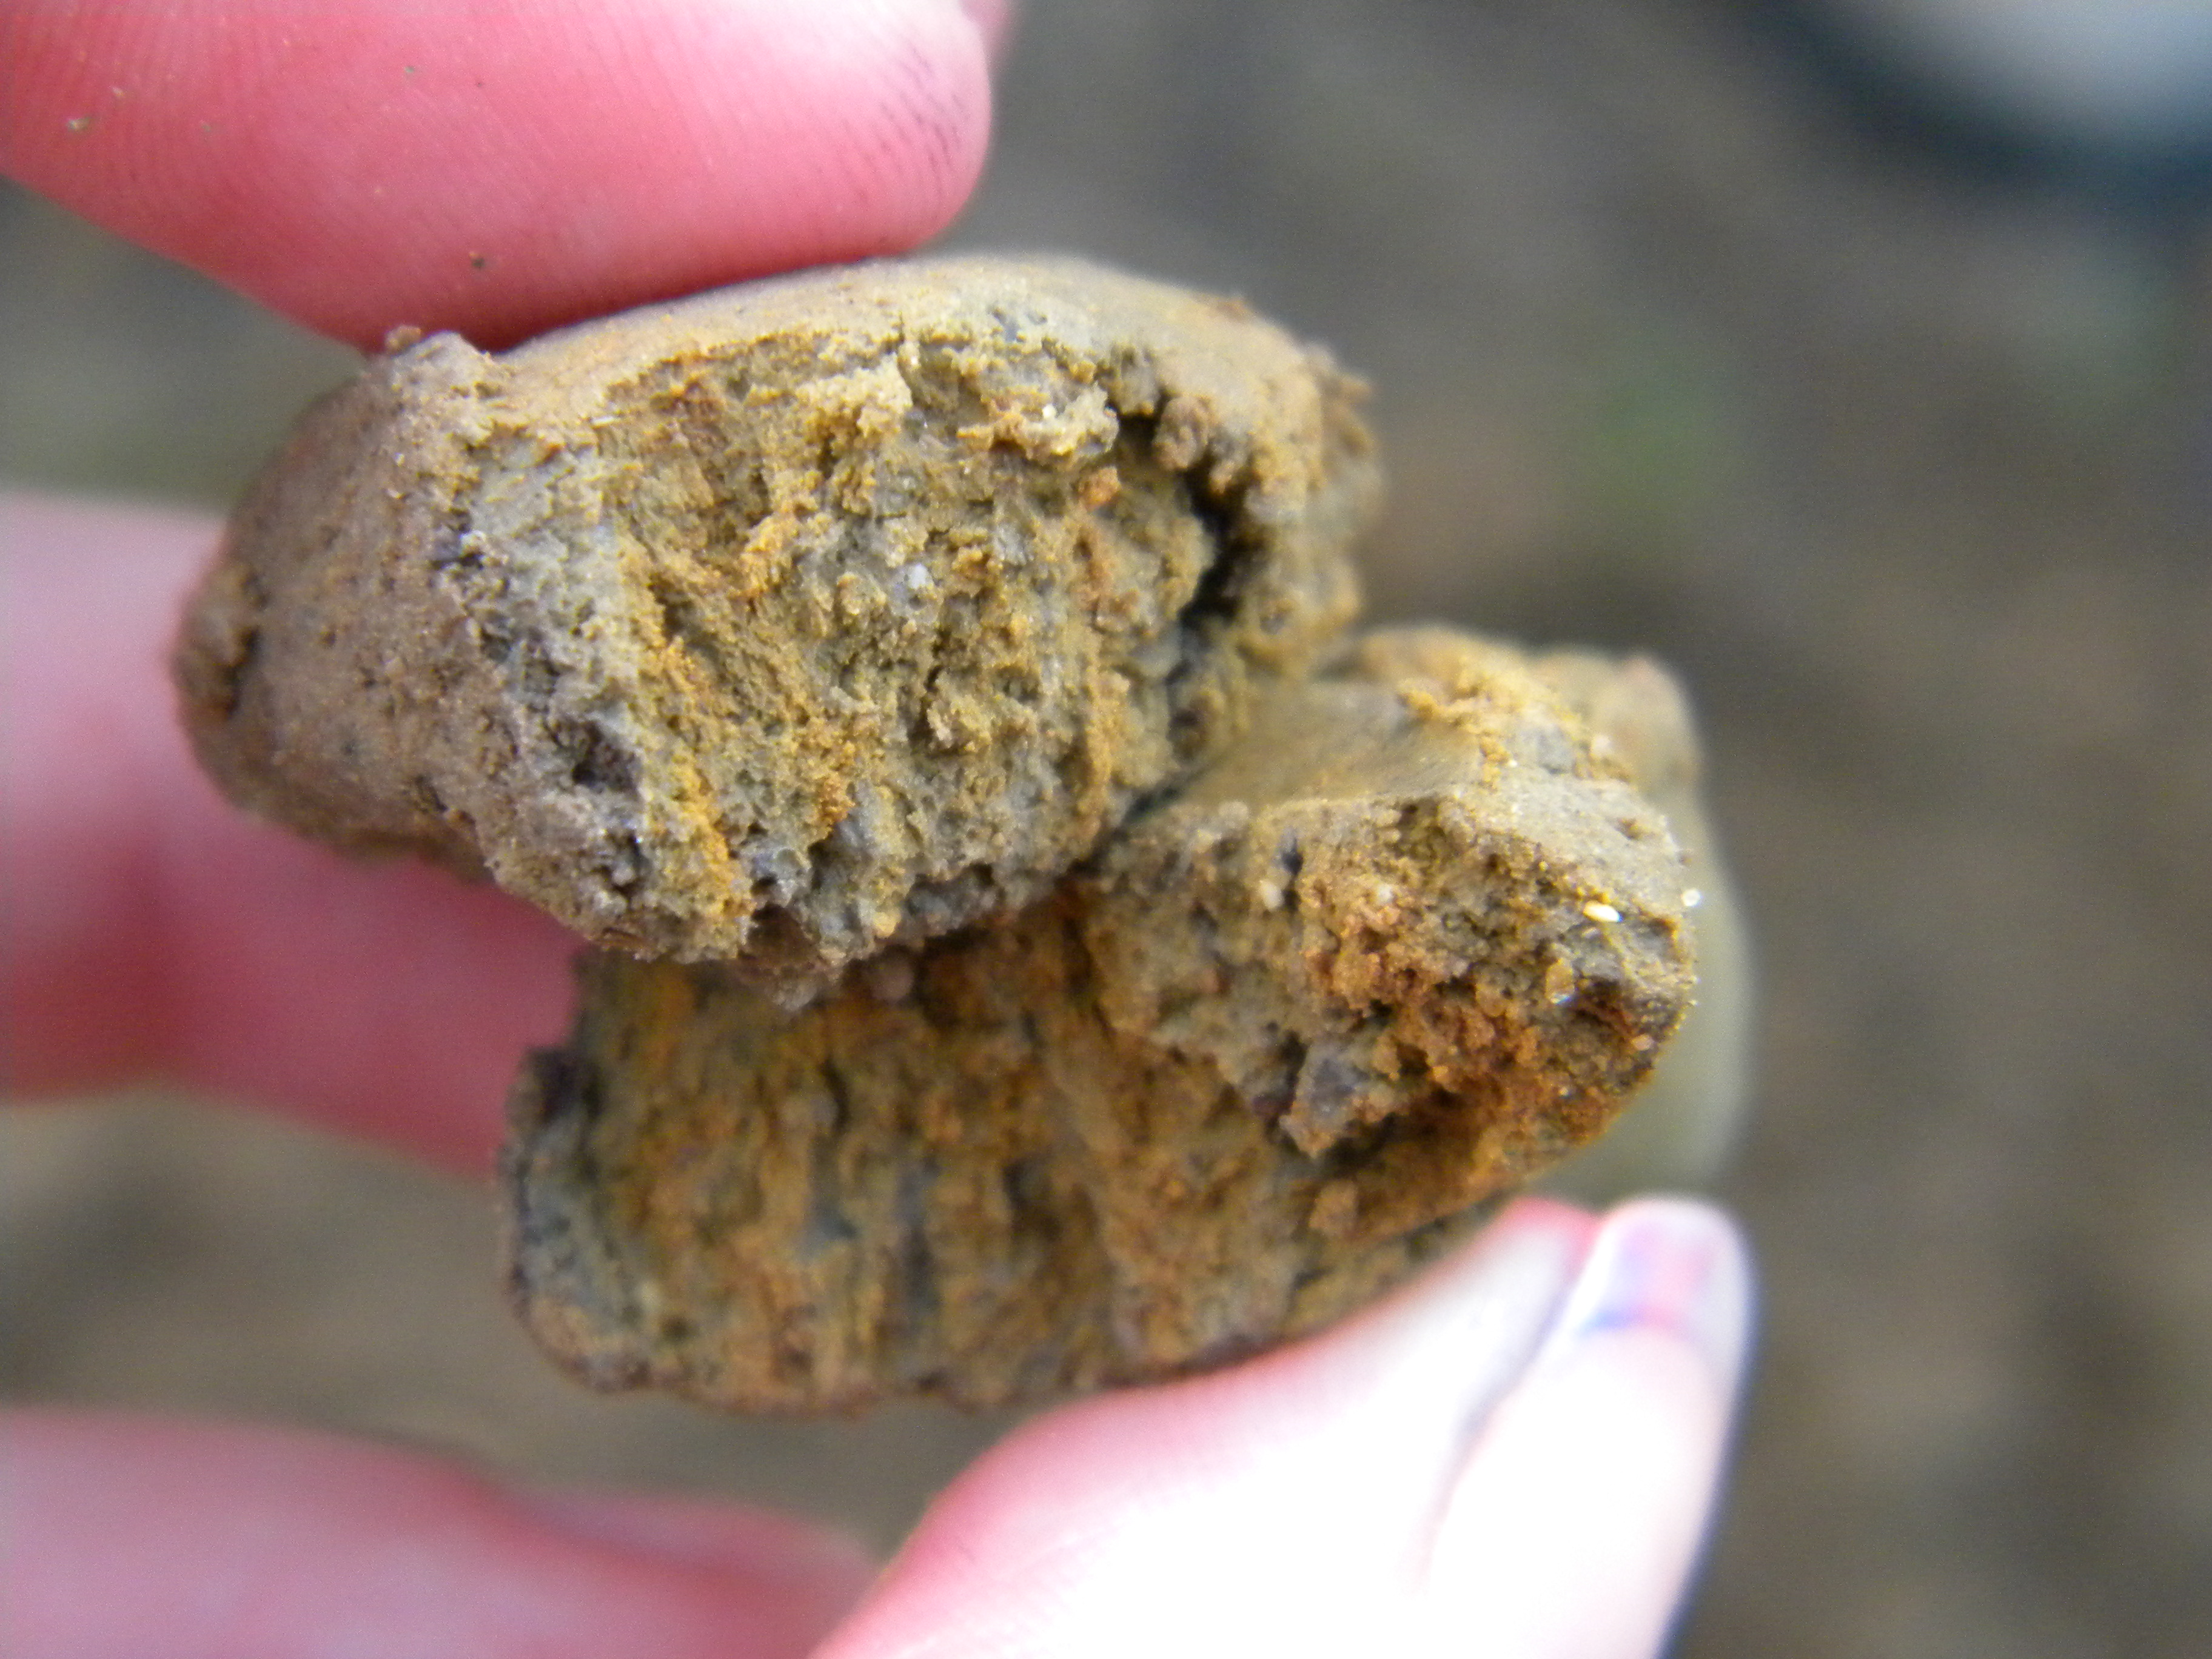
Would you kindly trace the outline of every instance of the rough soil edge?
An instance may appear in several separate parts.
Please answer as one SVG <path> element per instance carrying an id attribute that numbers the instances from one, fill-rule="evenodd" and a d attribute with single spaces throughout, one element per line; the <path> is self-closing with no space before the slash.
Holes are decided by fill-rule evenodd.
<path id="1" fill-rule="evenodd" d="M 1182 799 L 1152 808 L 1048 898 L 1016 916 L 863 966 L 811 1008 L 789 1012 L 716 968 L 588 960 L 578 1028 L 566 1048 L 534 1057 L 518 1084 L 507 1170 L 512 1282 L 524 1317 L 557 1358 L 599 1387 L 651 1383 L 738 1409 L 836 1410 L 909 1393 L 986 1406 L 1170 1375 L 1234 1358 L 1357 1306 L 1462 1234 L 1496 1199 L 1600 1130 L 1648 1071 L 1692 990 L 1681 858 L 1665 826 L 1568 705 L 1508 649 L 1431 630 L 1373 636 L 1333 682 L 1282 690 L 1276 710 Z"/>
<path id="2" fill-rule="evenodd" d="M 489 359 L 449 336 L 412 344 L 319 407 L 247 498 L 188 622 L 177 673 L 204 763 L 245 805 L 357 852 L 416 851 L 498 879 L 600 943 L 643 954 L 744 961 L 753 975 L 799 987 L 892 941 L 913 943 L 1035 896 L 1150 793 L 1173 783 L 1234 736 L 1266 681 L 1304 671 L 1350 618 L 1356 599 L 1347 550 L 1376 493 L 1358 386 L 1327 360 L 1233 305 L 1076 265 L 965 259 L 814 274 L 605 320 Z"/>

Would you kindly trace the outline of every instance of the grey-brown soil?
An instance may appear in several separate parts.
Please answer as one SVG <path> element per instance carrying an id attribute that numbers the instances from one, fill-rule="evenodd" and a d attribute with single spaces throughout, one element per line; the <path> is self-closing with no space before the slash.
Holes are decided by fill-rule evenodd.
<path id="1" fill-rule="evenodd" d="M 914 1395 L 990 1407 L 1170 1376 L 1244 1356 L 1358 1306 L 1467 1234 L 1492 1201 L 1600 1133 L 1649 1072 L 1697 989 L 1685 855 L 1617 757 L 1622 750 L 1509 647 L 1432 629 L 1367 635 L 1338 671 L 1264 697 L 1252 728 L 1186 789 L 1142 812 L 1044 899 L 1006 918 L 862 963 L 820 1000 L 790 1010 L 729 968 L 599 956 L 585 966 L 577 1024 L 565 1046 L 533 1056 L 517 1086 L 507 1170 L 512 1287 L 526 1322 L 571 1370 L 599 1387 L 657 1386 L 739 1410 L 836 1410 Z M 1649 678 L 1583 665 L 1589 704 Z M 1668 770 L 1694 765 L 1681 728 L 1650 760 Z"/>
<path id="2" fill-rule="evenodd" d="M 1680 667 L 1702 710 L 1717 818 L 1753 902 L 1764 1005 L 1760 1108 L 1723 1194 L 1747 1219 L 1763 1259 L 1767 1328 L 1732 1503 L 1683 1654 L 1815 1659 L 2193 1659 L 2212 1643 L 2212 507 L 2204 486 L 2212 317 L 2198 225 L 2167 231 L 1978 185 L 1871 139 L 1720 5 L 1621 0 L 1040 3 L 1009 63 L 994 172 L 960 237 L 976 246 L 1062 246 L 1249 298 L 1370 378 L 1394 485 L 1370 598 L 1385 616 L 1443 615 L 1499 633 L 1653 650 Z M 0 1166 L 5 1383 L 15 1395 L 261 1412 L 459 1446 L 547 1474 L 750 1492 L 847 1514 L 885 1537 L 980 1431 L 915 1410 L 848 1424 L 750 1426 L 656 1400 L 598 1398 L 552 1375 L 498 1304 L 486 1200 L 345 1150 L 225 1117 L 121 1112 L 12 1121 Z M 228 501 L 309 394 L 350 371 L 234 305 L 11 197 L 0 220 L 0 445 L 15 476 Z"/>
<path id="3" fill-rule="evenodd" d="M 1139 797 L 1176 784 L 1239 731 L 1265 682 L 1305 670 L 1357 605 L 1349 544 L 1373 513 L 1376 477 L 1355 381 L 1241 306 L 1071 262 L 972 258 L 866 264 L 748 284 L 577 326 L 492 357 L 452 335 L 403 340 L 311 412 L 247 494 L 188 620 L 177 670 L 202 761 L 240 803 L 353 851 L 415 850 L 493 878 L 598 942 L 645 956 L 739 962 L 751 978 L 800 988 L 891 943 L 913 945 L 1030 899 L 1100 842 Z"/>

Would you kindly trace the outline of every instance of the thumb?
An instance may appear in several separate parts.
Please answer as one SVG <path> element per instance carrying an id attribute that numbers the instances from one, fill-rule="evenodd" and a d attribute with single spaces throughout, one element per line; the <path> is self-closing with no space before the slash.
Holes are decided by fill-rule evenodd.
<path id="1" fill-rule="evenodd" d="M 1662 1643 L 1697 1554 L 1722 1458 L 1748 1328 L 1748 1267 L 1731 1224 L 1701 1204 L 1644 1200 L 1598 1220 L 1560 1206 L 1525 1201 L 1417 1285 L 1332 1331 L 1224 1374 L 1079 1404 L 1031 1423 L 957 1482 L 818 1659 L 986 1654 L 1001 1656 L 1437 1653 L 1644 1656 Z"/>

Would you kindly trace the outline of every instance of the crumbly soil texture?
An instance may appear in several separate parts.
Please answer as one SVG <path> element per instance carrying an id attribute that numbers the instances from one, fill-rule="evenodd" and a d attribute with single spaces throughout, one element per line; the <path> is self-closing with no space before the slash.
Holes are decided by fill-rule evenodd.
<path id="1" fill-rule="evenodd" d="M 601 945 L 646 956 L 724 961 L 793 994 L 890 943 L 912 945 L 1036 897 L 1149 794 L 1178 782 L 1237 734 L 1264 684 L 1304 672 L 1350 619 L 1357 600 L 1348 548 L 1377 495 L 1358 383 L 1241 306 L 1070 263 L 975 258 L 867 265 L 725 290 L 586 325 L 491 357 L 450 334 L 404 343 L 315 410 L 248 495 L 192 611 L 178 663 L 189 723 L 204 763 L 238 800 L 354 851 L 412 850 L 493 878 Z"/>
<path id="2" fill-rule="evenodd" d="M 489 357 L 453 336 L 403 339 L 310 416 L 246 497 L 189 615 L 177 672 L 201 757 L 240 801 L 352 850 L 422 852 L 531 898 L 593 942 L 572 1038 L 526 1064 L 512 1105 L 510 1279 L 525 1319 L 554 1355 L 596 1384 L 654 1384 L 740 1409 L 819 1410 L 908 1395 L 1002 1405 L 1217 1364 L 1316 1326 L 1392 1285 L 1613 1119 L 1690 1007 L 1694 941 L 1686 854 L 1648 792 L 1680 792 L 1695 762 L 1678 696 L 1646 665 L 1524 653 L 1441 628 L 1346 636 L 1357 605 L 1350 550 L 1379 489 L 1355 380 L 1240 305 L 1070 263 L 969 258 L 821 271 L 624 313 Z"/>
<path id="3" fill-rule="evenodd" d="M 1329 676 L 1279 691 L 1239 745 L 1028 909 L 857 967 L 823 999 L 793 1012 L 723 967 L 592 957 L 570 1042 L 532 1058 L 518 1084 L 507 1170 L 512 1284 L 525 1319 L 553 1354 L 599 1386 L 656 1385 L 737 1409 L 820 1410 L 913 1394 L 994 1406 L 1217 1364 L 1315 1326 L 1379 1293 L 1480 1222 L 1494 1200 L 1599 1132 L 1639 1082 L 1688 1006 L 1693 979 L 1682 853 L 1608 741 L 1561 694 L 1564 683 L 1600 699 L 1611 682 L 1581 659 L 1551 674 L 1506 647 L 1436 629 L 1372 635 Z"/>

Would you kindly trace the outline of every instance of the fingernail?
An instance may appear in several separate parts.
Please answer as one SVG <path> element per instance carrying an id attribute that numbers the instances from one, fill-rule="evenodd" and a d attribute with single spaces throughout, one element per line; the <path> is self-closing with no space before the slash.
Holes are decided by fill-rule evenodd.
<path id="1" fill-rule="evenodd" d="M 1579 1345 L 1612 1333 L 1639 1329 L 1673 1334 L 1688 1344 L 1731 1386 L 1744 1360 L 1751 1323 L 1751 1278 L 1747 1251 L 1735 1225 L 1711 1206 L 1686 1200 L 1647 1198 L 1621 1206 L 1605 1218 L 1538 1362 L 1567 1345 Z"/>

